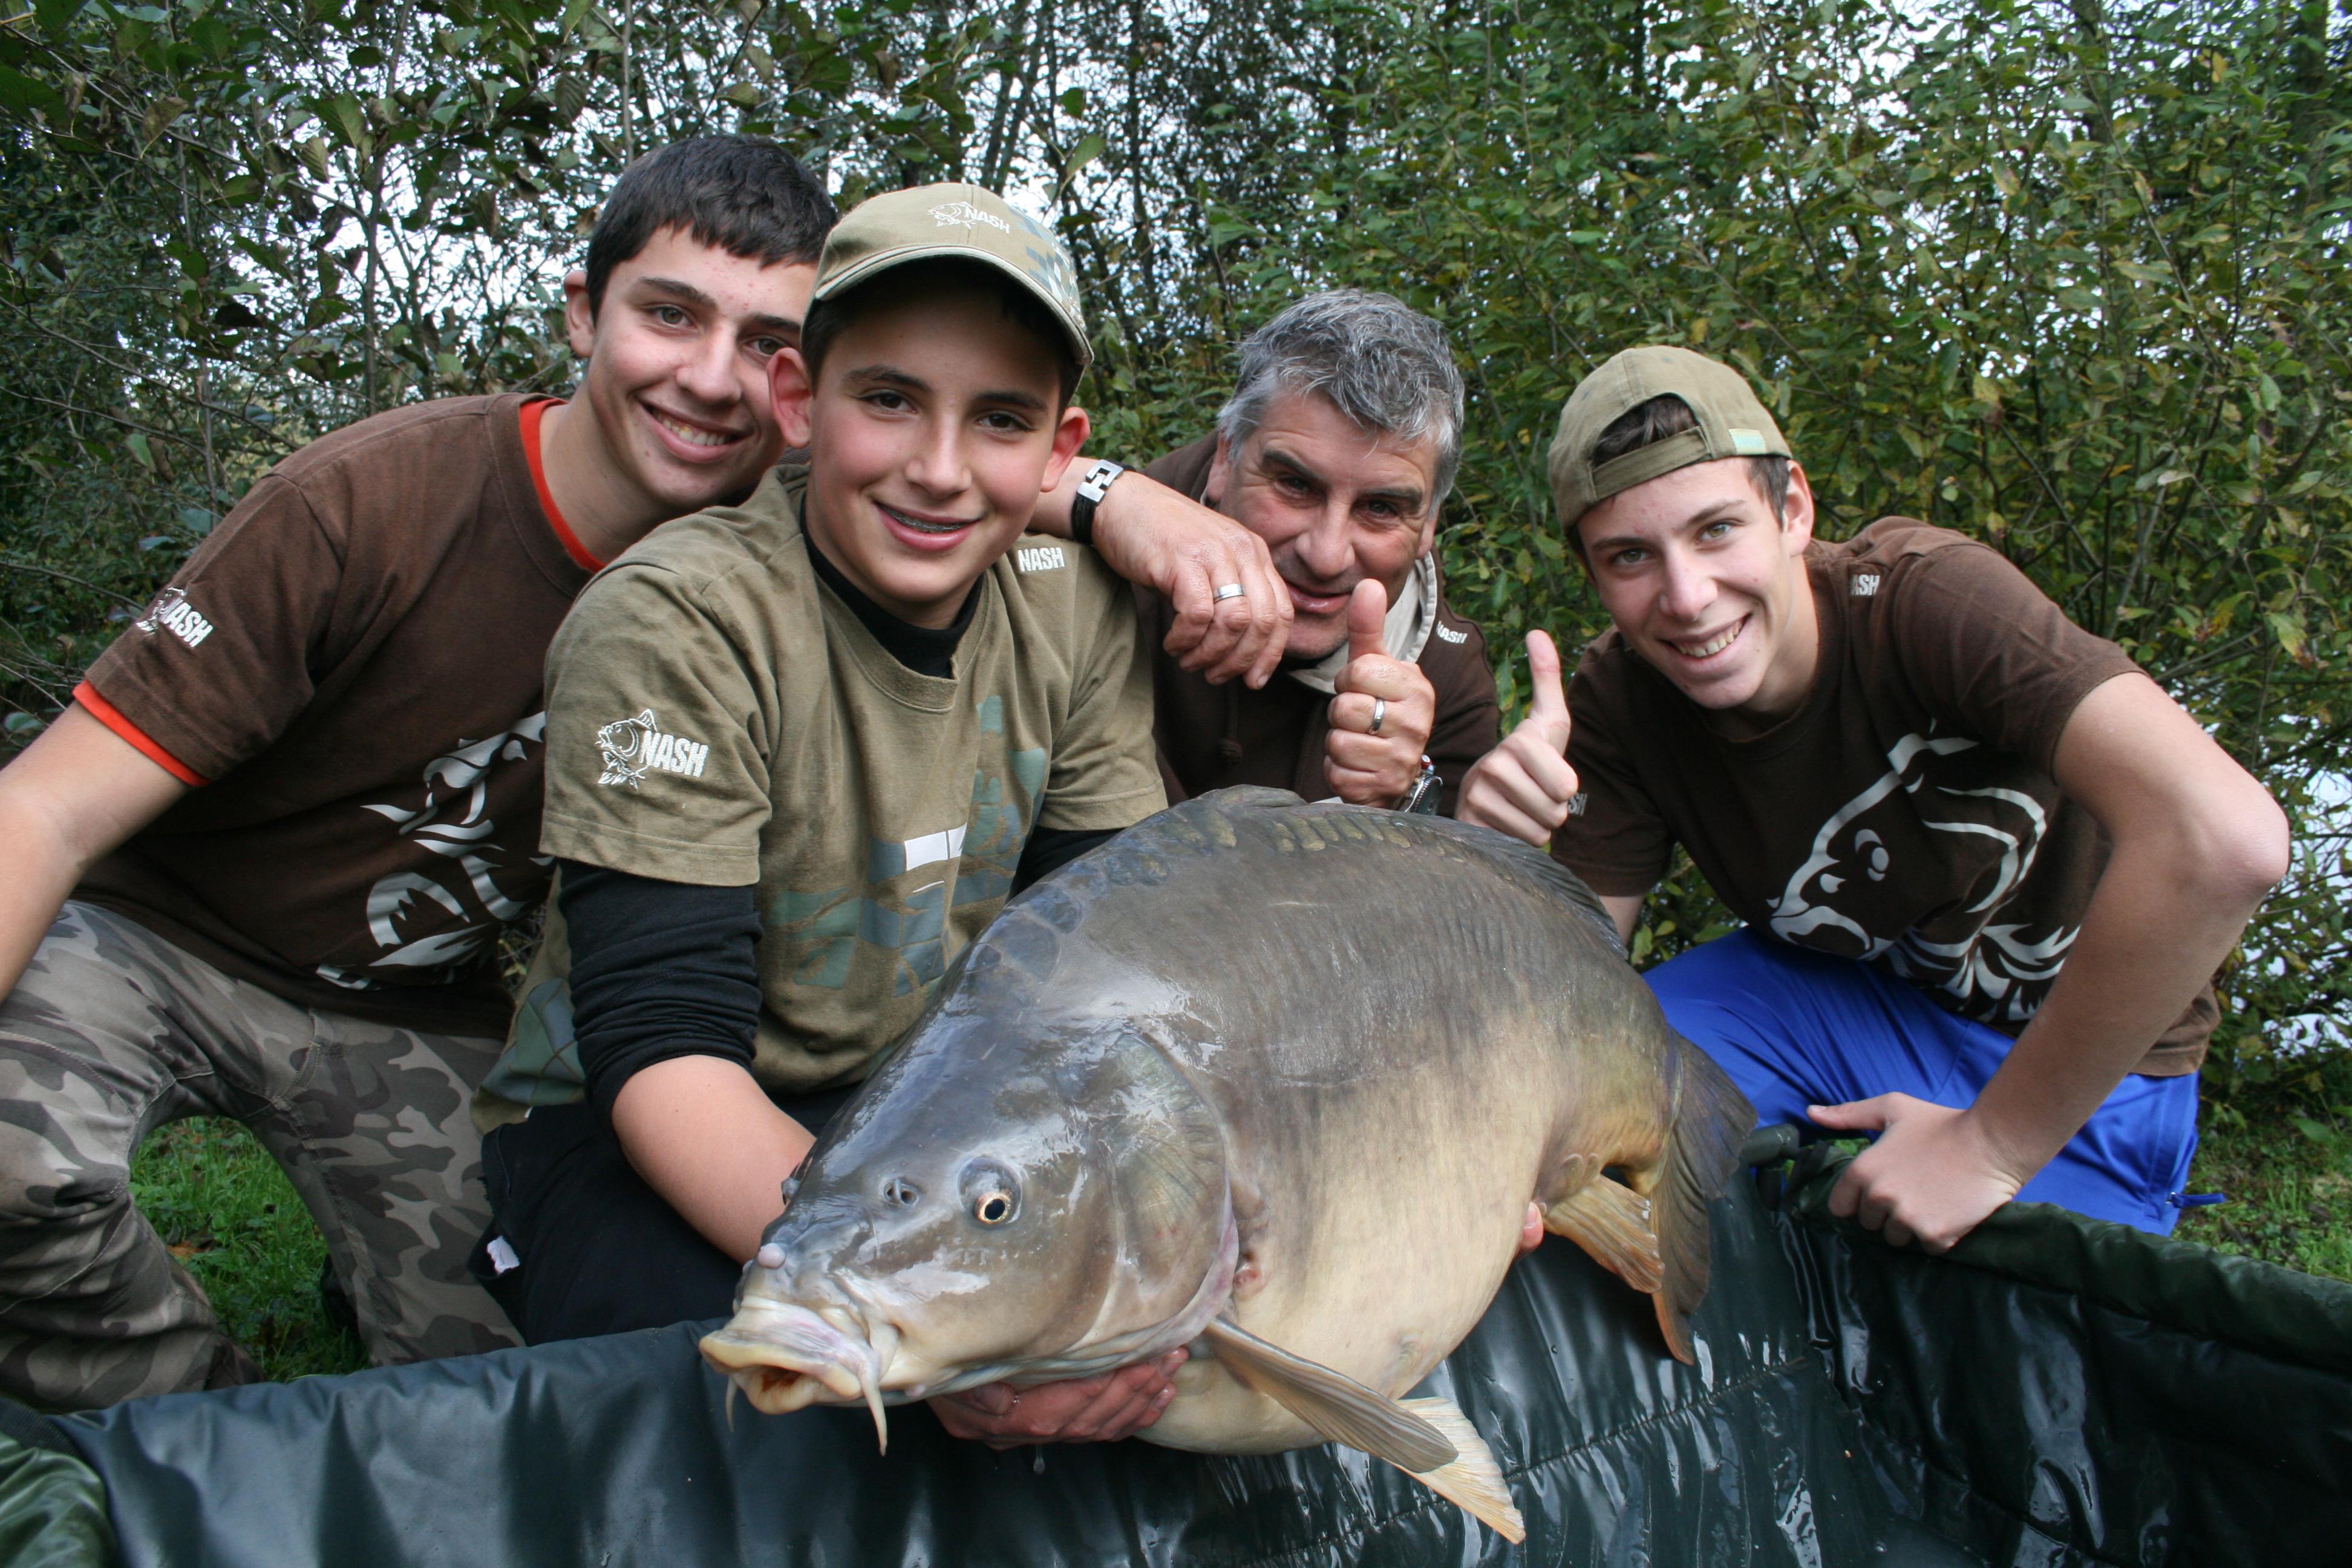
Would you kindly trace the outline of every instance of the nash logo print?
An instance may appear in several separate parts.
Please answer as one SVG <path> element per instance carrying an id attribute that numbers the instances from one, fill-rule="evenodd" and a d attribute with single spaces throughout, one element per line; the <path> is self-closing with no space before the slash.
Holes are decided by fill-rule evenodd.
<path id="1" fill-rule="evenodd" d="M 960 201 L 945 203 L 928 210 L 940 227 L 960 226 L 969 234 L 973 225 L 983 224 L 1008 234 L 1011 228 L 1003 219 L 969 203 Z"/>
<path id="2" fill-rule="evenodd" d="M 184 590 L 175 586 L 167 588 L 158 595 L 145 616 L 132 622 L 134 628 L 151 636 L 160 628 L 168 628 L 193 650 L 213 632 L 213 624 L 189 603 Z"/>
<path id="3" fill-rule="evenodd" d="M 659 771 L 688 777 L 702 777 L 710 750 L 707 744 L 661 731 L 654 711 L 648 708 L 634 717 L 611 722 L 598 730 L 598 742 L 604 765 L 598 782 L 604 785 L 624 785 L 635 791 L 647 771 Z"/>

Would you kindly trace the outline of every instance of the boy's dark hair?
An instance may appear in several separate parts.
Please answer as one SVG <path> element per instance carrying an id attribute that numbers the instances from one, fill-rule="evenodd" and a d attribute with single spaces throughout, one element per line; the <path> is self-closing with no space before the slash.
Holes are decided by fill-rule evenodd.
<path id="1" fill-rule="evenodd" d="M 1068 406 L 1080 374 L 1080 366 L 1065 329 L 1043 300 L 995 266 L 953 257 L 935 257 L 888 268 L 832 297 L 813 302 L 803 324 L 800 350 L 813 384 L 819 375 L 824 358 L 840 334 L 866 315 L 912 298 L 969 291 L 994 299 L 1004 318 L 1032 334 L 1054 358 L 1057 383 L 1056 415 Z"/>
<path id="2" fill-rule="evenodd" d="M 1625 412 L 1605 427 L 1595 441 L 1590 461 L 1594 467 L 1699 426 L 1696 416 L 1681 398 L 1668 393 L 1648 399 Z M 1790 458 L 1777 456 L 1751 456 L 1746 459 L 1751 482 L 1769 506 L 1777 522 L 1785 523 L 1785 505 L 1789 486 Z M 1571 544 L 1583 554 L 1580 525 L 1569 531 Z"/>
<path id="3" fill-rule="evenodd" d="M 816 263 L 837 215 L 834 205 L 803 164 L 778 143 L 758 137 L 730 133 L 673 143 L 640 156 L 625 169 L 604 205 L 590 238 L 584 267 L 592 319 L 597 312 L 613 269 L 641 253 L 656 234 L 667 227 L 682 230 L 696 242 L 767 266 L 782 261 Z"/>

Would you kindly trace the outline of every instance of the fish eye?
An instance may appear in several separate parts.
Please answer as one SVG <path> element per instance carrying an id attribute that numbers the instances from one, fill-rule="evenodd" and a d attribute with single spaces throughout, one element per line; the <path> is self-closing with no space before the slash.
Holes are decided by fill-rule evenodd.
<path id="1" fill-rule="evenodd" d="M 971 1213 L 982 1226 L 994 1226 L 1008 1223 L 1018 1211 L 1018 1184 L 1012 1172 L 994 1160 L 982 1159 L 968 1164 L 962 1173 L 961 1187 Z"/>

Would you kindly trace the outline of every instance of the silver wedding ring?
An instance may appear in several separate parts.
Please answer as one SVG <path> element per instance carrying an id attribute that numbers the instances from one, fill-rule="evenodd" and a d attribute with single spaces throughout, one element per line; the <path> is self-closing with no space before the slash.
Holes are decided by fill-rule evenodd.
<path id="1" fill-rule="evenodd" d="M 1376 735 L 1381 732 L 1384 721 L 1386 710 L 1386 703 L 1384 699 L 1375 697 L 1368 732 Z"/>
<path id="2" fill-rule="evenodd" d="M 1243 585 L 1237 583 L 1217 586 L 1213 593 L 1213 602 L 1221 603 L 1227 600 L 1243 596 L 1245 591 Z"/>

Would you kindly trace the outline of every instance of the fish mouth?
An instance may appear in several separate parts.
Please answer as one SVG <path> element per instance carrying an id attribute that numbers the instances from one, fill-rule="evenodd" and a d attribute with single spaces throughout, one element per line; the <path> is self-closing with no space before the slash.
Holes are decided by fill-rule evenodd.
<path id="1" fill-rule="evenodd" d="M 887 1423 L 882 1403 L 882 1381 L 896 1355 L 898 1332 L 885 1322 L 856 1332 L 832 1316 L 801 1306 L 775 1301 L 748 1291 L 732 1320 L 702 1339 L 698 1345 L 706 1360 L 765 1415 L 786 1414 L 816 1404 L 865 1404 L 872 1414 L 880 1447 L 887 1452 Z"/>

